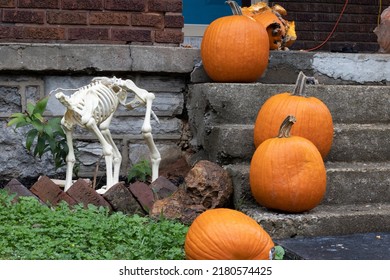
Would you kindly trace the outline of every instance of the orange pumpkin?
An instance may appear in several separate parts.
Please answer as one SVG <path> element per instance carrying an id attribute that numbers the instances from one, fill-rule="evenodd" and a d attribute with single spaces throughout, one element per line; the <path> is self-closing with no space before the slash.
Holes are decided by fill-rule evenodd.
<path id="1" fill-rule="evenodd" d="M 280 128 L 278 137 L 272 138 L 265 141 L 257 148 L 252 158 L 250 165 L 250 183 L 251 191 L 256 201 L 261 205 L 267 208 L 286 212 L 297 213 L 310 210 L 317 206 L 322 200 L 326 190 L 326 169 L 320 153 L 314 144 L 305 138 L 297 136 L 290 136 L 291 127 L 296 120 L 294 116 L 288 116 L 283 122 Z"/>
<path id="2" fill-rule="evenodd" d="M 185 249 L 186 259 L 193 260 L 264 260 L 269 259 L 270 250 L 274 247 L 274 243 L 268 234 L 255 220 L 241 212 L 236 210 L 225 208 L 209 209 L 199 215 L 190 226 L 185 239 Z"/>
<path id="3" fill-rule="evenodd" d="M 232 8 L 234 15 L 222 17 L 217 19 L 210 24 L 205 31 L 201 45 L 201 56 L 203 65 L 206 72 L 211 79 L 216 82 L 253 82 L 260 78 L 268 65 L 269 53 L 269 47 L 268 36 L 265 28 L 250 17 L 242 15 L 240 7 L 233 1 L 227 1 Z"/>
<path id="4" fill-rule="evenodd" d="M 298 77 L 295 89 L 293 93 L 287 92 L 277 94 L 271 97 L 263 104 L 258 113 L 254 128 L 254 143 L 256 148 L 264 141 L 277 135 L 280 124 L 287 115 L 293 115 L 297 118 L 297 123 L 292 129 L 292 134 L 306 138 L 313 142 L 320 152 L 324 159 L 330 151 L 333 141 L 333 132 L 334 130 L 332 116 L 327 106 L 319 99 L 315 97 L 308 97 L 304 96 L 304 87 L 307 77 L 301 72 Z"/>

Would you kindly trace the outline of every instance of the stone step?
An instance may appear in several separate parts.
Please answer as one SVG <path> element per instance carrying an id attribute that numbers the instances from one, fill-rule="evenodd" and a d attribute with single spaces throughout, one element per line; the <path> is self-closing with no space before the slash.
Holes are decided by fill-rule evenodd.
<path id="1" fill-rule="evenodd" d="M 390 58 L 390 54 L 347 53 L 290 51 L 286 52 L 274 51 L 270 51 L 269 62 L 267 69 L 258 82 L 273 84 L 294 83 L 297 75 L 301 70 L 307 75 L 314 75 L 321 83 L 328 84 L 389 84 L 390 80 L 390 69 L 387 64 Z M 194 70 L 191 75 L 191 82 L 200 83 L 210 82 L 211 80 L 207 75 L 201 65 Z M 373 71 L 373 69 L 380 69 L 380 71 Z"/>
<path id="2" fill-rule="evenodd" d="M 273 95 L 279 93 L 293 90 L 294 84 L 262 84 L 258 83 L 244 84 L 209 83 L 207 84 L 197 84 L 189 86 L 189 92 L 187 108 L 194 129 L 212 125 L 229 123 L 236 124 L 254 124 L 259 110 L 266 100 Z M 328 107 L 332 115 L 333 123 L 384 123 L 389 122 L 390 116 L 390 86 L 345 85 L 314 85 L 306 87 L 307 95 L 316 97 L 322 100 Z"/>
<path id="3" fill-rule="evenodd" d="M 334 138 L 331 150 L 326 160 L 331 161 L 349 162 L 356 161 L 378 162 L 390 160 L 390 145 L 388 145 L 388 137 L 390 134 L 390 124 L 334 124 Z M 211 160 L 224 164 L 243 161 L 250 161 L 255 150 L 253 142 L 253 133 L 254 125 L 244 124 L 223 124 L 214 126 L 208 127 L 204 136 L 202 145 Z"/>
<path id="4" fill-rule="evenodd" d="M 376 232 L 390 232 L 390 203 L 370 203 L 372 204 L 334 205 L 320 205 L 308 212 L 300 214 L 286 214 L 273 212 L 253 204 L 248 204 L 242 205 L 239 209 L 257 221 L 270 235 L 274 239 L 282 239 L 294 237 L 326 236 L 333 235 L 343 235 L 359 233 Z"/>
<path id="5" fill-rule="evenodd" d="M 324 205 L 337 207 L 341 205 L 356 204 L 390 203 L 390 162 L 374 163 L 368 163 L 356 162 L 350 163 L 346 162 L 340 163 L 326 162 L 327 178 L 327 190 L 324 198 L 321 204 Z M 239 208 L 246 203 L 256 204 L 250 190 L 249 177 L 249 171 L 250 167 L 248 163 L 243 163 L 239 164 L 231 164 L 224 166 L 232 178 L 234 189 L 234 205 Z"/>

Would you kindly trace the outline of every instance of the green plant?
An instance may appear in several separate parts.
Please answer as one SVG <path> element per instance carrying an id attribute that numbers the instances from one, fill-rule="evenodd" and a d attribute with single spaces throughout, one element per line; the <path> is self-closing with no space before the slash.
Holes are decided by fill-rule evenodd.
<path id="1" fill-rule="evenodd" d="M 146 182 L 148 178 L 152 175 L 152 171 L 149 160 L 142 160 L 132 166 L 129 171 L 127 176 L 128 182 L 133 182 L 137 180 L 139 181 Z"/>
<path id="2" fill-rule="evenodd" d="M 54 118 L 48 119 L 43 116 L 43 114 L 46 108 L 49 97 L 45 97 L 37 102 L 36 104 L 28 103 L 26 111 L 22 113 L 15 113 L 11 115 L 11 118 L 7 125 L 12 126 L 16 129 L 26 126 L 31 126 L 31 129 L 26 134 L 26 149 L 34 155 L 40 157 L 47 152 L 51 151 L 56 169 L 64 165 L 66 161 L 66 157 L 68 152 L 68 148 L 65 136 L 61 126 L 61 118 Z"/>
<path id="3" fill-rule="evenodd" d="M 188 227 L 182 224 L 165 219 L 156 220 L 136 215 L 129 216 L 120 212 L 110 213 L 106 208 L 89 205 L 87 209 L 80 205 L 74 206 L 70 209 L 68 205 L 64 202 L 53 208 L 43 206 L 33 197 L 21 197 L 17 203 L 12 203 L 13 197 L 8 195 L 4 190 L 0 190 L 0 251 L 0 259 L 19 260 L 36 260 L 40 259 L 63 260 L 151 260 L 155 259 L 164 260 L 184 260 L 184 240 Z"/>
<path id="4" fill-rule="evenodd" d="M 277 260 L 282 260 L 284 259 L 285 251 L 283 247 L 279 245 L 276 245 L 273 249 L 272 259 Z"/>

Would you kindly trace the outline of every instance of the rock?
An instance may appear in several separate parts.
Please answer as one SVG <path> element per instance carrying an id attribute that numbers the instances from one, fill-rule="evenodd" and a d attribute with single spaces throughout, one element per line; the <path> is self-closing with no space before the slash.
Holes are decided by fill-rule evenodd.
<path id="1" fill-rule="evenodd" d="M 173 184 L 170 180 L 162 176 L 160 176 L 154 181 L 150 184 L 150 187 L 154 193 L 157 199 L 162 199 L 172 195 L 178 188 L 177 186 Z"/>
<path id="2" fill-rule="evenodd" d="M 17 202 L 20 196 L 21 197 L 33 197 L 37 199 L 41 204 L 46 205 L 46 204 L 35 195 L 16 179 L 12 179 L 4 188 L 10 195 L 15 195 L 13 202 Z"/>
<path id="3" fill-rule="evenodd" d="M 136 182 L 132 183 L 129 187 L 130 192 L 131 192 L 138 201 L 139 203 L 146 212 L 149 212 L 154 202 L 155 201 L 153 192 L 151 188 L 146 183 L 140 182 Z"/>
<path id="4" fill-rule="evenodd" d="M 44 202 L 49 204 L 50 205 L 56 206 L 60 201 L 64 201 L 68 203 L 70 205 L 74 205 L 78 203 L 71 197 L 66 193 L 58 186 L 54 183 L 47 176 L 43 176 L 31 187 L 30 191 L 37 196 Z"/>
<path id="5" fill-rule="evenodd" d="M 177 160 L 171 163 L 167 163 L 164 165 L 160 165 L 160 169 L 159 172 L 160 176 L 164 177 L 168 179 L 177 186 L 181 185 L 184 181 L 185 176 L 186 176 L 191 169 L 191 167 L 183 156 Z"/>
<path id="6" fill-rule="evenodd" d="M 119 182 L 113 186 L 107 191 L 102 195 L 111 205 L 114 211 L 120 211 L 125 214 L 139 214 L 143 215 L 144 213 L 143 209 L 126 186 L 124 182 Z"/>
<path id="7" fill-rule="evenodd" d="M 78 203 L 82 203 L 86 208 L 88 204 L 91 204 L 99 207 L 100 206 L 107 207 L 111 210 L 113 209 L 112 208 L 110 204 L 99 194 L 84 180 L 83 179 L 79 179 L 67 190 L 67 194 L 71 197 Z"/>
<path id="8" fill-rule="evenodd" d="M 188 195 L 191 197 L 195 204 L 203 205 L 204 209 L 209 209 L 223 207 L 227 206 L 230 202 L 231 196 L 233 192 L 233 186 L 231 178 L 227 171 L 217 164 L 210 161 L 201 160 L 192 168 L 185 178 L 185 183 Z"/>
<path id="9" fill-rule="evenodd" d="M 193 204 L 184 187 L 180 187 L 178 190 L 169 197 L 160 200 L 156 200 L 151 209 L 149 213 L 151 217 L 158 218 L 162 216 L 171 220 L 175 220 L 179 221 L 184 224 L 190 225 L 197 216 L 201 214 L 206 209 L 201 205 Z"/>
<path id="10" fill-rule="evenodd" d="M 153 217 L 157 218 L 161 215 L 169 219 L 175 219 L 186 224 L 191 224 L 196 217 L 207 209 L 226 207 L 230 204 L 233 191 L 233 187 L 231 179 L 227 171 L 215 163 L 209 161 L 201 160 L 190 170 L 185 178 L 185 184 L 170 196 L 155 202 L 149 213 Z"/>

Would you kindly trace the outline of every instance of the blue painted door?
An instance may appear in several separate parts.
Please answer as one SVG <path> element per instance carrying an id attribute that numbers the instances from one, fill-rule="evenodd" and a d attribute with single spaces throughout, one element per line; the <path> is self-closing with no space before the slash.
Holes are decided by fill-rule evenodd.
<path id="1" fill-rule="evenodd" d="M 226 0 L 183 0 L 183 12 L 184 20 L 185 24 L 209 24 L 217 18 L 228 15 L 232 14 L 231 10 L 228 4 L 225 3 Z M 243 4 L 241 0 L 236 1 L 239 5 Z"/>

